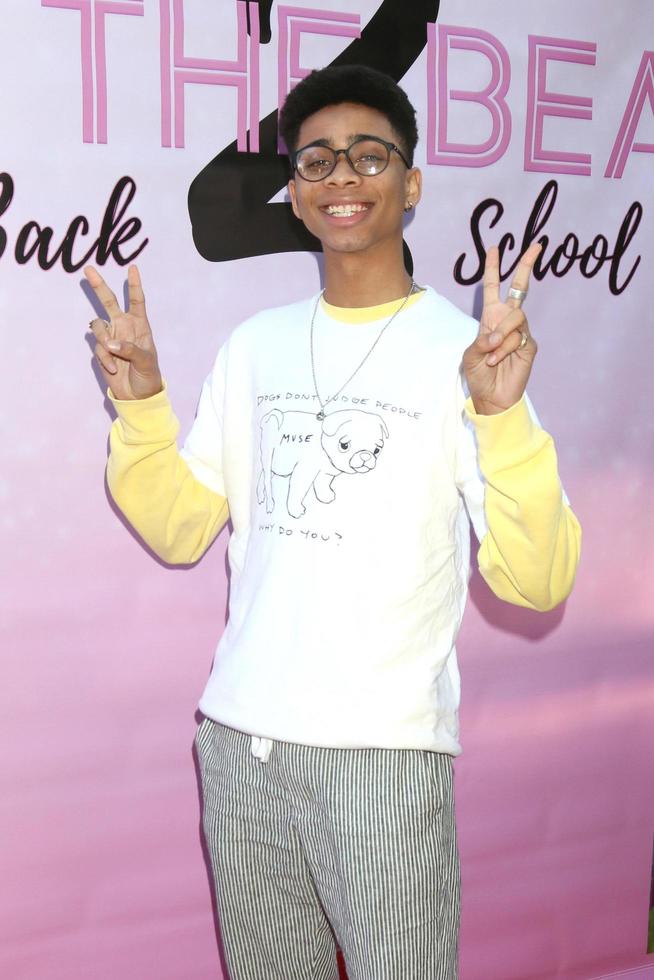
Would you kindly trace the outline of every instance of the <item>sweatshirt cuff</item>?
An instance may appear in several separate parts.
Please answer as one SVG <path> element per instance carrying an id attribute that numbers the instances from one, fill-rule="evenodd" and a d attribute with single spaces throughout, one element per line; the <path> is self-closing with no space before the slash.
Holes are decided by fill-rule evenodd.
<path id="1" fill-rule="evenodd" d="M 517 465 L 530 459 L 543 445 L 549 437 L 533 420 L 528 408 L 524 395 L 518 402 L 503 412 L 493 415 L 484 415 L 476 413 L 471 398 L 467 399 L 465 405 L 466 414 L 474 426 L 478 449 L 480 470 L 484 473 Z"/>
<path id="2" fill-rule="evenodd" d="M 129 400 L 117 399 L 109 387 L 107 396 L 116 410 L 118 422 L 122 430 L 124 441 L 130 443 L 140 443 L 176 437 L 179 426 L 169 399 L 165 381 L 162 390 L 149 398 Z"/>

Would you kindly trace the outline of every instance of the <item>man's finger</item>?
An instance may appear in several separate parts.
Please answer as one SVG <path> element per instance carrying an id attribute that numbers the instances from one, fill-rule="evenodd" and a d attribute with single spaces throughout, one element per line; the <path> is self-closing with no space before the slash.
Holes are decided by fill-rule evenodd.
<path id="1" fill-rule="evenodd" d="M 508 335 L 500 346 L 487 356 L 486 361 L 489 365 L 494 365 L 498 364 L 510 354 L 518 352 L 521 354 L 526 354 L 531 360 L 535 356 L 537 349 L 537 345 L 534 339 L 525 331 L 515 330 Z"/>
<path id="2" fill-rule="evenodd" d="M 112 337 L 110 325 L 107 321 L 100 318 L 95 318 L 94 320 L 90 321 L 89 326 L 98 342 L 103 343 Z"/>
<path id="3" fill-rule="evenodd" d="M 106 283 L 94 267 L 88 266 L 84 268 L 85 276 L 110 318 L 120 315 L 123 311 L 119 305 L 115 296 Z"/>
<path id="4" fill-rule="evenodd" d="M 128 341 L 115 339 L 106 340 L 106 347 L 113 355 L 123 360 L 129 361 L 137 371 L 146 374 L 150 372 L 153 366 L 153 356 L 151 352 L 144 350 L 140 347 Z"/>
<path id="5" fill-rule="evenodd" d="M 113 375 L 117 373 L 117 365 L 115 359 L 109 350 L 108 345 L 112 338 L 108 322 L 100 318 L 95 318 L 89 325 L 96 339 L 94 354 L 101 366 L 109 373 Z"/>
<path id="6" fill-rule="evenodd" d="M 117 366 L 115 360 L 104 348 L 101 344 L 97 344 L 94 353 L 95 357 L 105 371 L 114 376 L 117 372 Z"/>
<path id="7" fill-rule="evenodd" d="M 498 347 L 501 342 L 510 334 L 516 330 L 523 330 L 528 332 L 527 320 L 524 312 L 519 306 L 515 306 L 493 330 L 491 333 L 480 333 L 477 338 L 477 343 L 481 350 L 491 350 Z"/>
<path id="8" fill-rule="evenodd" d="M 500 280 L 499 257 L 499 250 L 497 246 L 491 246 L 487 251 L 484 269 L 483 286 L 483 302 L 485 306 L 500 301 Z"/>
<path id="9" fill-rule="evenodd" d="M 145 299 L 143 291 L 139 272 L 137 266 L 131 265 L 128 270 L 128 285 L 129 305 L 128 312 L 138 316 L 145 317 Z"/>
<path id="10" fill-rule="evenodd" d="M 511 283 L 511 288 L 522 291 L 527 292 L 529 287 L 530 275 L 536 260 L 542 249 L 540 243 L 535 242 L 530 245 L 520 259 Z M 522 300 L 508 296 L 506 302 L 515 309 L 521 305 Z"/>

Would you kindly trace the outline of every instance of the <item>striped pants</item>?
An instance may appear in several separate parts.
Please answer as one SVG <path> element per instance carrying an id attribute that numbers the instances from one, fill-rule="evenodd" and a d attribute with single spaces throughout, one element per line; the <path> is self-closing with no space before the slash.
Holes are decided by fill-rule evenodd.
<path id="1" fill-rule="evenodd" d="M 459 909 L 459 872 L 452 790 L 452 758 L 446 755 L 410 750 L 317 748 L 293 743 L 270 742 L 255 756 L 260 740 L 205 719 L 196 736 L 204 799 L 203 828 L 212 863 L 222 939 L 231 980 L 338 980 L 336 949 L 341 948 L 350 980 L 456 980 Z"/>

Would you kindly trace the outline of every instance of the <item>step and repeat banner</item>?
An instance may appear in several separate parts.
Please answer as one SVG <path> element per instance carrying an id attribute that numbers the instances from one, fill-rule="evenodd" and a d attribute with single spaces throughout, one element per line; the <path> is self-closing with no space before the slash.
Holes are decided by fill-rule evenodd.
<path id="1" fill-rule="evenodd" d="M 289 211 L 287 161 L 278 148 L 277 111 L 288 90 L 314 66 L 363 62 L 399 79 L 418 110 L 424 199 L 407 221 L 405 239 L 417 282 L 429 283 L 467 312 L 479 313 L 484 249 L 498 242 L 505 289 L 520 252 L 534 239 L 543 243 L 526 309 L 540 349 L 529 391 L 544 425 L 556 437 L 564 486 L 585 530 L 583 557 L 575 592 L 564 606 L 544 616 L 500 604 L 475 574 L 459 648 L 463 680 L 462 755 L 455 765 L 464 886 L 461 964 L 462 980 L 584 980 L 651 964 L 646 951 L 654 830 L 654 580 L 651 268 L 654 261 L 654 11 L 649 0 L 553 0 L 540 4 L 478 0 L 321 0 L 314 5 L 228 0 L 3 0 L 0 42 L 0 321 L 2 344 L 0 509 L 2 580 L 0 974 L 13 980 L 204 980 L 222 975 L 199 825 L 199 803 L 192 747 L 198 699 L 226 616 L 225 533 L 196 568 L 170 569 L 155 559 L 121 520 L 103 485 L 111 410 L 91 355 L 87 322 L 99 313 L 80 270 L 93 263 L 122 298 L 128 262 L 138 262 L 172 402 L 186 432 L 217 349 L 238 323 L 259 309 L 304 298 L 319 289 L 322 256 Z"/>

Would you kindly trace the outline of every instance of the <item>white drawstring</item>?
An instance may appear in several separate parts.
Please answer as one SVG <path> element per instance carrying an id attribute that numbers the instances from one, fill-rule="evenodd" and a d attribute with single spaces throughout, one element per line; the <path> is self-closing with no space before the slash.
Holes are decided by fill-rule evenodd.
<path id="1" fill-rule="evenodd" d="M 271 752 L 273 743 L 271 739 L 263 737 L 251 736 L 251 749 L 252 755 L 262 763 L 266 763 L 267 762 Z"/>

